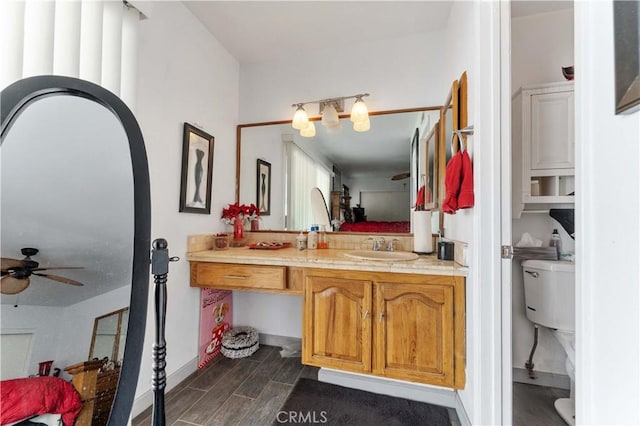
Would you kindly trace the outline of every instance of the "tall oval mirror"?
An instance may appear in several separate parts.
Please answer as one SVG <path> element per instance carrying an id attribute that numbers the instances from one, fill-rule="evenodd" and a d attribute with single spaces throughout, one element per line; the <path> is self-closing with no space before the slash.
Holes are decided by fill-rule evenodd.
<path id="1" fill-rule="evenodd" d="M 45 376 L 58 375 L 60 379 L 72 382 L 82 404 L 75 424 L 125 424 L 128 418 L 136 386 L 144 333 L 149 266 L 150 214 L 148 172 L 141 133 L 130 111 L 117 97 L 98 86 L 73 78 L 46 76 L 22 80 L 3 90 L 1 163 L 2 277 L 0 281 L 2 369 L 3 386 L 16 386 L 14 394 L 18 399 Z M 115 311 L 128 313 L 118 318 L 117 350 L 100 356 L 100 363 L 92 362 L 94 319 Z M 20 414 L 40 414 L 23 405 Z M 53 415 L 65 408 L 49 406 Z M 93 379 L 93 394 L 87 393 Z M 59 392 L 71 392 L 62 385 Z M 110 380 L 101 380 L 101 375 L 108 375 Z"/>
<path id="2" fill-rule="evenodd" d="M 271 230 L 302 230 L 319 221 L 312 216 L 310 189 L 317 186 L 322 193 L 335 231 L 410 233 L 410 213 L 421 181 L 429 172 L 427 165 L 427 136 L 439 118 L 440 106 L 375 112 L 370 113 L 370 131 L 354 132 L 348 116 L 341 116 L 341 126 L 328 129 L 316 121 L 316 136 L 305 138 L 292 128 L 290 120 L 265 123 L 254 123 L 238 126 L 237 175 L 237 200 L 242 203 L 256 203 L 258 181 L 256 168 L 258 161 L 269 163 L 271 167 L 269 216 L 262 216 L 260 228 Z"/>

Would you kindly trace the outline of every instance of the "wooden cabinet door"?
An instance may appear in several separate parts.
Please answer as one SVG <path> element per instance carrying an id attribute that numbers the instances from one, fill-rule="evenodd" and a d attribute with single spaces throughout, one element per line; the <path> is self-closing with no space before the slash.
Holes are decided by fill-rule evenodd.
<path id="1" fill-rule="evenodd" d="M 372 282 L 367 280 L 342 278 L 331 272 L 318 272 L 305 275 L 305 283 L 303 350 L 303 363 L 306 364 L 358 372 L 371 372 L 371 340 Z"/>
<path id="2" fill-rule="evenodd" d="M 375 286 L 376 315 L 374 329 L 374 346 L 375 350 L 374 367 L 374 374 L 400 379 L 440 385 L 454 386 L 454 288 L 450 285 L 401 283 L 397 282 L 377 282 Z"/>

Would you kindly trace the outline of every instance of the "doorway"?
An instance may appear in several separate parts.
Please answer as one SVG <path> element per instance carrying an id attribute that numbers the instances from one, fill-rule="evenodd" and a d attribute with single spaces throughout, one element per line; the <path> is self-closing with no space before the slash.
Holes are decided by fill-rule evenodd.
<path id="1" fill-rule="evenodd" d="M 523 196 L 529 182 L 523 179 L 523 105 L 522 88 L 542 87 L 549 83 L 561 84 L 566 81 L 561 68 L 573 64 L 573 1 L 547 2 L 522 1 L 509 3 L 508 11 L 502 11 L 502 51 L 506 58 L 502 64 L 502 97 L 511 108 L 501 113 L 501 119 L 509 124 L 505 134 L 511 134 L 509 147 L 503 150 L 502 176 L 508 183 L 502 185 L 502 245 L 516 246 L 520 241 L 547 246 L 554 228 L 562 235 L 563 252 L 574 252 L 574 241 L 567 231 L 549 215 L 549 209 L 558 207 L 573 208 L 573 204 L 523 203 Z M 503 396 L 502 413 L 504 422 L 516 425 L 533 424 L 565 424 L 555 411 L 553 404 L 556 398 L 568 396 L 569 381 L 565 366 L 566 352 L 547 328 L 538 326 L 536 341 L 536 329 L 525 313 L 522 258 L 517 257 L 512 260 L 503 259 L 502 272 L 503 358 L 502 375 Z M 561 183 L 557 186 L 564 196 L 573 191 Z M 547 182 L 546 178 L 539 181 L 538 185 Z"/>

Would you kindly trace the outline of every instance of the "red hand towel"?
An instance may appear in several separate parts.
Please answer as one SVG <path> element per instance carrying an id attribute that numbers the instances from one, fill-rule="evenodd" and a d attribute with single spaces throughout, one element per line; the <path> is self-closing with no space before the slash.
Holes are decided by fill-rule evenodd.
<path id="1" fill-rule="evenodd" d="M 443 205 L 443 212 L 449 214 L 454 214 L 458 208 L 458 200 L 457 200 L 460 189 L 461 182 L 462 160 L 462 154 L 459 150 L 448 162 L 445 173 L 445 190 L 446 196 Z"/>
<path id="2" fill-rule="evenodd" d="M 461 172 L 462 174 L 460 190 L 457 201 L 459 210 L 460 209 L 470 208 L 474 206 L 474 195 L 473 170 L 471 160 L 466 150 L 462 153 L 461 168 Z"/>

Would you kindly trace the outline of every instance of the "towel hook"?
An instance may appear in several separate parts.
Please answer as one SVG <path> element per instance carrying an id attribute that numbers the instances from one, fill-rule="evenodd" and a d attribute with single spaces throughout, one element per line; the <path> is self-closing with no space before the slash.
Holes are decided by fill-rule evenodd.
<path id="1" fill-rule="evenodd" d="M 474 127 L 475 126 L 471 125 L 461 129 L 454 129 L 453 131 L 451 143 L 453 144 L 455 136 L 458 136 L 458 140 L 463 142 L 465 152 L 467 149 L 467 142 L 466 138 L 462 137 L 465 135 L 473 135 L 474 133 Z M 460 144 L 458 146 L 460 150 Z"/>

